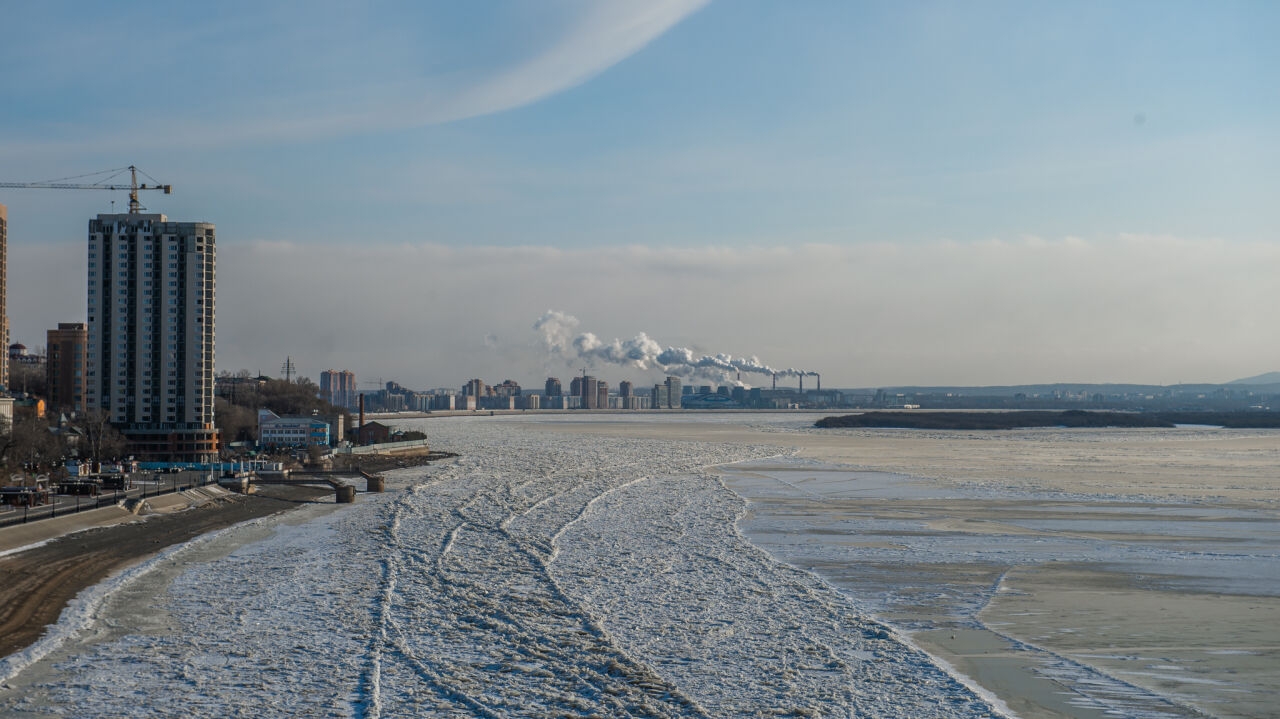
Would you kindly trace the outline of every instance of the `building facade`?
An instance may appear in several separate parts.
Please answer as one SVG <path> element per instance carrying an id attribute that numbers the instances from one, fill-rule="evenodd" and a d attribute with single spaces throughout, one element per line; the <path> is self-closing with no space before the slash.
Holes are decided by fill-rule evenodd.
<path id="1" fill-rule="evenodd" d="M 317 446 L 325 446 L 331 443 L 331 423 L 312 417 L 281 417 L 268 410 L 263 409 L 258 411 L 258 445 L 264 448 L 275 448 Z"/>
<path id="2" fill-rule="evenodd" d="M 683 390 L 681 381 L 678 377 L 666 376 L 664 383 L 655 385 L 652 392 L 651 405 L 653 409 L 680 409 Z"/>
<path id="3" fill-rule="evenodd" d="M 88 412 L 102 411 L 129 441 L 129 451 L 139 460 L 200 462 L 216 459 L 219 442 L 214 424 L 215 246 L 214 224 L 201 222 L 169 222 L 163 214 L 104 214 L 89 222 L 87 335 L 85 397 Z"/>
<path id="4" fill-rule="evenodd" d="M 0 203 L 0 339 L 7 348 L 9 341 L 9 322 L 7 314 L 7 207 Z M 7 355 L 0 352 L 0 385 L 7 388 L 9 380 Z"/>
<path id="5" fill-rule="evenodd" d="M 358 392 L 354 373 L 348 370 L 326 370 L 321 373 L 320 382 L 320 392 L 323 399 L 336 406 L 351 409 L 356 406 Z"/>
<path id="6" fill-rule="evenodd" d="M 579 385 L 579 395 L 581 398 L 581 405 L 583 409 L 598 409 L 598 400 L 599 380 L 593 376 L 588 375 L 584 375 Z"/>
<path id="7" fill-rule="evenodd" d="M 46 360 L 46 371 L 47 391 L 50 407 L 55 410 L 69 409 L 78 412 L 84 412 L 86 407 L 84 378 L 86 349 L 88 333 L 85 323 L 59 323 L 57 329 L 47 330 Z"/>

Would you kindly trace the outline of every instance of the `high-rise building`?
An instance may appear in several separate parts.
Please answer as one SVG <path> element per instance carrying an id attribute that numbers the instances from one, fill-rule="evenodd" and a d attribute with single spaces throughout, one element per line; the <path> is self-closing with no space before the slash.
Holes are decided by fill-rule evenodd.
<path id="1" fill-rule="evenodd" d="M 598 406 L 598 390 L 599 382 L 594 376 L 584 375 L 580 384 L 580 389 L 581 405 L 583 409 L 596 409 Z"/>
<path id="2" fill-rule="evenodd" d="M 618 392 L 619 397 L 627 398 L 632 396 L 633 388 L 633 383 L 628 380 L 624 380 L 619 383 Z"/>
<path id="3" fill-rule="evenodd" d="M 608 390 L 608 384 L 605 380 L 600 380 L 597 385 L 596 402 L 595 406 L 599 409 L 609 409 Z"/>
<path id="4" fill-rule="evenodd" d="M 354 373 L 348 370 L 326 370 L 321 373 L 320 380 L 320 390 L 321 398 L 336 406 L 350 409 L 354 408 L 357 402 L 357 387 Z"/>
<path id="5" fill-rule="evenodd" d="M 85 411 L 85 357 L 88 333 L 85 323 L 59 323 L 57 329 L 47 330 L 46 369 L 47 392 L 51 410 L 70 409 L 80 413 Z"/>
<path id="6" fill-rule="evenodd" d="M 549 397 L 556 397 L 562 395 L 562 388 L 560 380 L 554 377 L 548 377 L 546 380 L 544 394 Z"/>
<path id="7" fill-rule="evenodd" d="M 668 375 L 665 379 L 666 396 L 667 402 L 664 408 L 677 409 L 681 408 L 682 388 L 681 380 L 677 377 Z"/>
<path id="8" fill-rule="evenodd" d="M 9 344 L 9 322 L 7 314 L 7 211 L 6 205 L 0 204 L 0 340 L 6 348 Z M 0 352 L 0 386 L 8 387 L 9 378 L 7 354 Z"/>
<path id="9" fill-rule="evenodd" d="M 102 411 L 129 441 L 129 450 L 138 460 L 209 461 L 217 457 L 218 437 L 214 424 L 215 246 L 214 224 L 203 222 L 169 222 L 163 214 L 102 214 L 89 222 L 86 387 L 87 412 Z"/>
<path id="10" fill-rule="evenodd" d="M 506 379 L 499 385 L 493 386 L 494 395 L 500 397 L 518 397 L 522 395 L 522 389 L 519 384 L 512 380 Z"/>

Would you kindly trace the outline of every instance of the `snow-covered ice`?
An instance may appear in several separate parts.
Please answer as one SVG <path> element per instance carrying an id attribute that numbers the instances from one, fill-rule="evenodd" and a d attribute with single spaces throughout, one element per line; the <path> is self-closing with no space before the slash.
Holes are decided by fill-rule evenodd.
<path id="1" fill-rule="evenodd" d="M 980 717 L 994 714 L 991 706 L 886 627 L 864 617 L 848 600 L 814 576 L 778 563 L 746 541 L 734 527 L 745 503 L 705 470 L 709 465 L 774 456 L 776 448 L 525 432 L 515 423 L 460 419 L 431 423 L 433 446 L 462 453 L 459 460 L 391 475 L 390 491 L 302 522 L 282 522 L 268 535 L 259 526 L 238 528 L 165 555 L 112 588 L 112 594 L 88 613 L 81 613 L 63 645 L 10 678 L 12 688 L 0 694 L 0 713 L 41 716 L 235 716 L 732 717 L 745 716 Z"/>

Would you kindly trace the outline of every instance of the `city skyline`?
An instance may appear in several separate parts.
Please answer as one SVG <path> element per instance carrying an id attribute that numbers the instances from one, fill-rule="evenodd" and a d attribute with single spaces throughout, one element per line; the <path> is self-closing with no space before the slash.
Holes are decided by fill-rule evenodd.
<path id="1" fill-rule="evenodd" d="M 312 379 L 331 366 L 420 386 L 456 386 L 476 375 L 563 376 L 575 366 L 548 352 L 532 324 L 547 310 L 570 312 L 605 343 L 645 336 L 705 355 L 756 356 L 773 366 L 820 368 L 829 386 L 1022 384 L 1048 382 L 1222 382 L 1279 369 L 1280 341 L 1269 329 L 1279 257 L 1279 108 L 1269 88 L 1280 61 L 1266 30 L 1280 20 L 1280 9 L 1265 3 L 1085 3 L 1062 7 L 993 2 L 978 6 L 739 2 L 588 3 L 567 0 L 542 4 L 390 3 L 374 8 L 288 3 L 253 9 L 237 4 L 176 8 L 143 1 L 120 9 L 79 2 L 14 7 L 0 61 L 23 70 L 0 79 L 1 181 L 41 181 L 134 163 L 175 189 L 172 196 L 143 198 L 151 212 L 218 222 L 222 251 L 218 370 L 270 370 L 289 354 Z M 111 208 L 109 194 L 7 189 L 11 341 L 35 345 L 59 322 L 82 321 L 84 221 Z M 161 40 L 118 44 L 110 71 L 100 72 L 94 36 Z"/>

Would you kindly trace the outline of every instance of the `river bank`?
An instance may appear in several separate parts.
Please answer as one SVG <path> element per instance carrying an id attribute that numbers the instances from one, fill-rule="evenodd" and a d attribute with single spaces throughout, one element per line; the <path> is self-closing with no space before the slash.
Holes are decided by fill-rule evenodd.
<path id="1" fill-rule="evenodd" d="M 162 511 L 137 517 L 121 508 L 111 507 L 43 522 L 0 529 L 0 658 L 22 650 L 40 638 L 74 596 L 109 576 L 165 549 L 208 532 L 313 503 L 334 502 L 330 488 L 298 486 L 268 486 L 250 495 L 229 494 L 183 511 Z"/>

